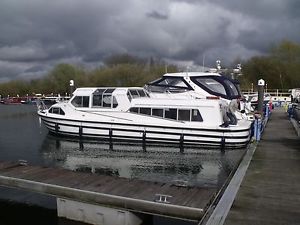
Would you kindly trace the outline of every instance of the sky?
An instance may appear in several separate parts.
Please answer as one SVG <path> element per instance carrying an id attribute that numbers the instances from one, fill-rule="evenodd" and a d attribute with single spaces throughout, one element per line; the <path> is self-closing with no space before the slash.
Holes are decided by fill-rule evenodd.
<path id="1" fill-rule="evenodd" d="M 35 79 L 44 76 L 56 65 L 60 63 L 68 63 L 89 68 L 99 67 L 105 58 L 115 54 L 128 54 L 148 58 L 152 57 L 161 59 L 169 63 L 185 66 L 201 65 L 212 66 L 217 59 L 221 60 L 221 64 L 227 64 L 239 59 L 246 60 L 254 56 L 266 54 L 271 47 L 286 39 L 300 43 L 300 0 L 294 0 L 50 0 L 0 0 L 0 83 L 16 79 Z"/>

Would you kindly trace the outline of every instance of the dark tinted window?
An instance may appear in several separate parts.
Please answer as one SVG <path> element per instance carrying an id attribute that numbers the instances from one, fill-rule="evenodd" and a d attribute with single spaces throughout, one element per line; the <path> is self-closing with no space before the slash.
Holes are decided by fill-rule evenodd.
<path id="1" fill-rule="evenodd" d="M 132 97 L 133 98 L 138 98 L 139 96 L 139 94 L 137 90 L 133 89 L 128 91 L 130 92 L 130 93 Z"/>
<path id="2" fill-rule="evenodd" d="M 203 119 L 199 111 L 200 110 L 194 109 L 192 109 L 191 121 L 198 121 L 202 122 L 203 120 Z"/>
<path id="3" fill-rule="evenodd" d="M 127 92 L 127 96 L 130 102 L 131 102 L 132 98 L 132 97 L 129 91 Z"/>
<path id="4" fill-rule="evenodd" d="M 190 110 L 180 109 L 178 111 L 178 120 L 186 121 L 190 121 Z"/>
<path id="5" fill-rule="evenodd" d="M 96 106 L 101 107 L 102 105 L 102 95 L 94 95 L 93 98 L 93 106 L 95 106 L 98 107 Z"/>
<path id="6" fill-rule="evenodd" d="M 61 108 L 57 107 L 53 107 L 49 109 L 49 113 L 57 114 L 64 115 L 65 115 L 65 113 Z"/>
<path id="7" fill-rule="evenodd" d="M 163 117 L 163 109 L 154 109 L 156 108 L 152 109 L 152 115 L 154 116 Z"/>
<path id="8" fill-rule="evenodd" d="M 82 107 L 89 107 L 89 96 L 83 96 L 82 99 Z"/>
<path id="9" fill-rule="evenodd" d="M 139 90 L 141 89 L 137 90 L 140 97 L 145 97 L 146 95 L 144 91 L 145 90 Z"/>
<path id="10" fill-rule="evenodd" d="M 89 107 L 89 96 L 76 96 L 71 102 L 71 104 L 75 106 L 76 107 Z"/>
<path id="11" fill-rule="evenodd" d="M 177 109 L 165 109 L 165 118 L 173 119 L 176 120 L 177 118 Z"/>
<path id="12" fill-rule="evenodd" d="M 110 94 L 116 89 L 106 89 L 105 92 L 105 94 Z"/>
<path id="13" fill-rule="evenodd" d="M 235 96 L 239 95 L 239 92 L 235 85 L 230 81 L 228 80 L 224 80 L 225 84 L 226 83 L 231 96 Z"/>
<path id="14" fill-rule="evenodd" d="M 129 112 L 130 110 L 130 112 L 139 113 L 139 108 L 135 107 L 131 107 L 133 108 L 130 108 Z"/>
<path id="15" fill-rule="evenodd" d="M 152 115 L 151 114 L 151 108 L 140 108 L 140 114 Z"/>
<path id="16" fill-rule="evenodd" d="M 74 97 L 74 98 L 71 102 L 72 105 L 76 107 L 82 107 L 82 96 L 78 96 Z"/>
<path id="17" fill-rule="evenodd" d="M 60 107 L 59 114 L 61 115 L 65 115 L 65 113 Z"/>
<path id="18" fill-rule="evenodd" d="M 53 109 L 52 113 L 57 114 L 59 114 L 59 108 L 53 108 Z"/>

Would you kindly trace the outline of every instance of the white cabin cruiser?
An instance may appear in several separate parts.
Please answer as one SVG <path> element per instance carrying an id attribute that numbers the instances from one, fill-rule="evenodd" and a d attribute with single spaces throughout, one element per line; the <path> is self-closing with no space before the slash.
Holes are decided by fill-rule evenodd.
<path id="1" fill-rule="evenodd" d="M 159 98 L 163 98 L 167 95 L 173 94 L 172 95 L 173 98 L 181 98 L 185 96 L 192 96 L 193 98 L 222 99 L 227 101 L 229 105 L 231 100 L 242 99 L 242 95 L 239 89 L 238 82 L 220 74 L 215 72 L 182 72 L 180 73 L 168 73 L 163 75 L 163 77 L 147 84 L 145 88 L 149 93 L 151 97 Z M 235 112 L 235 116 L 239 119 L 244 119 L 253 120 L 253 112 L 246 107 L 246 102 L 242 101 L 239 101 L 240 106 L 240 110 Z"/>
<path id="2" fill-rule="evenodd" d="M 174 95 L 165 93 L 161 94 L 138 87 L 122 88 L 116 88 L 96 87 L 94 88 L 79 88 L 74 91 L 73 96 L 68 102 L 62 102 L 55 104 L 48 109 L 39 109 L 38 113 L 44 123 L 50 132 L 58 135 L 75 136 L 81 138 L 101 138 L 127 140 L 139 140 L 143 142 L 174 143 L 178 143 L 186 145 L 202 145 L 206 146 L 231 148 L 235 147 L 240 148 L 245 147 L 248 143 L 250 139 L 251 129 L 251 122 L 244 119 L 238 120 L 237 125 L 230 125 L 226 127 L 221 126 L 224 122 L 228 103 L 217 96 L 206 96 L 200 93 L 190 94 L 186 91 Z M 167 83 L 164 87 L 168 88 Z M 169 85 L 172 90 L 172 85 Z"/>

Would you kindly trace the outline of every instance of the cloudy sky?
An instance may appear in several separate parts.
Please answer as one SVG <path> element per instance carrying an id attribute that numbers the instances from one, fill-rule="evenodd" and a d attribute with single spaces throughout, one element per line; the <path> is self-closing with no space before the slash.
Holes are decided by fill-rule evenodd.
<path id="1" fill-rule="evenodd" d="M 285 39 L 300 43 L 300 0 L 294 0 L 133 0 L 0 0 L 0 82 L 23 78 L 31 79 L 40 77 L 56 65 L 63 62 L 90 67 L 101 65 L 103 58 L 113 54 L 122 54 L 126 53 L 144 57 L 158 57 L 172 63 L 178 63 L 182 65 L 201 65 L 205 55 L 205 64 L 212 64 L 217 58 L 226 64 L 238 58 L 246 59 L 255 55 L 265 54 L 271 46 Z"/>

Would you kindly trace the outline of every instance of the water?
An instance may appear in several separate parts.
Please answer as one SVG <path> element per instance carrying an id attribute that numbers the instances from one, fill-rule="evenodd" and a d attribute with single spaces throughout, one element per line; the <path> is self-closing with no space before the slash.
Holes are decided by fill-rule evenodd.
<path id="1" fill-rule="evenodd" d="M 88 141 L 80 142 L 74 139 L 59 138 L 48 134 L 46 128 L 40 123 L 36 113 L 36 107 L 31 105 L 0 105 L 0 161 L 8 161 L 27 160 L 29 164 L 57 167 L 62 167 L 71 170 L 92 173 L 154 181 L 174 183 L 179 180 L 185 182 L 189 185 L 205 187 L 221 187 L 224 182 L 243 154 L 245 150 L 231 150 L 223 152 L 217 149 L 209 150 L 207 149 L 185 148 L 183 154 L 177 146 L 146 146 L 146 150 L 140 145 L 131 145 L 114 142 L 112 146 L 107 143 L 99 141 L 95 142 Z M 37 222 L 54 225 L 59 224 L 68 224 L 68 222 L 56 219 L 56 205 L 55 198 L 22 191 L 4 188 L 0 188 L 0 213 L 6 216 L 0 216 L 0 224 L 19 224 L 25 220 L 29 223 Z M 171 220 L 160 219 L 156 217 L 148 224 L 171 224 Z M 17 221 L 18 217 L 11 217 L 17 212 L 24 212 L 20 216 L 23 220 Z"/>

